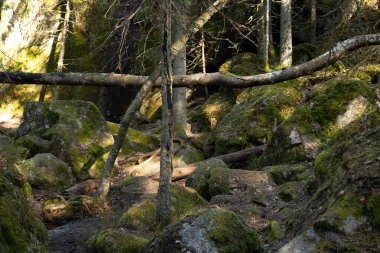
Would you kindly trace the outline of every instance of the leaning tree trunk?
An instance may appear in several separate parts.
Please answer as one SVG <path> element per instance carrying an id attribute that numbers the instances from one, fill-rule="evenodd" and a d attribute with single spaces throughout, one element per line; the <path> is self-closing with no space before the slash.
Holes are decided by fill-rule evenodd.
<path id="1" fill-rule="evenodd" d="M 161 76 L 162 85 L 161 89 L 162 105 L 162 125 L 161 144 L 160 167 L 160 176 L 157 200 L 157 220 L 158 224 L 165 226 L 169 224 L 171 219 L 170 217 L 171 213 L 170 206 L 170 194 L 171 176 L 173 168 L 172 160 L 173 152 L 173 122 L 172 113 L 173 109 L 172 98 L 172 83 L 171 38 L 171 0 L 162 0 L 162 32 Z"/>
<path id="2" fill-rule="evenodd" d="M 100 203 L 104 205 L 106 204 L 106 198 L 109 191 L 111 172 L 118 154 L 125 139 L 127 131 L 135 113 L 141 105 L 143 99 L 150 90 L 151 90 L 160 74 L 160 68 L 157 66 L 150 76 L 146 79 L 144 79 L 144 84 L 127 110 L 121 121 L 119 130 L 115 140 L 115 142 L 111 149 L 110 154 L 107 159 L 105 165 L 103 172 L 101 185 L 97 193 L 97 198 Z M 217 0 L 193 22 L 183 36 L 176 41 L 171 48 L 173 52 L 173 57 L 175 57 L 177 52 L 185 45 L 190 36 L 194 34 L 207 23 L 210 18 L 227 4 L 230 0 Z"/>
<path id="3" fill-rule="evenodd" d="M 291 0 L 282 0 L 281 3 L 281 20 L 280 43 L 280 63 L 282 67 L 288 67 L 292 65 L 292 21 L 291 10 L 292 12 L 291 4 Z"/>
<path id="4" fill-rule="evenodd" d="M 180 137 L 182 136 L 186 136 L 187 112 L 186 87 L 179 87 L 173 89 L 173 117 L 175 129 L 175 134 Z M 173 24 L 174 40 L 181 38 L 186 28 L 186 22 L 185 13 L 187 0 L 186 3 L 177 4 L 175 10 L 176 15 L 173 19 Z M 173 75 L 186 75 L 186 43 L 177 53 L 177 55 L 173 60 Z"/>

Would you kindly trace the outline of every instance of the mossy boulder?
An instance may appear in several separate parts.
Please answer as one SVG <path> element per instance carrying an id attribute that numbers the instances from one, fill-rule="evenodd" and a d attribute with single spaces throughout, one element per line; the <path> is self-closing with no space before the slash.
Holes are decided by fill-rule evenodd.
<path id="1" fill-rule="evenodd" d="M 224 168 L 228 169 L 228 166 L 221 160 L 216 158 L 212 158 L 198 163 L 198 169 L 193 172 L 187 177 L 186 182 L 186 186 L 194 189 L 203 197 L 208 200 L 211 198 L 209 190 L 209 183 L 210 173 L 213 169 L 218 168 Z"/>
<path id="2" fill-rule="evenodd" d="M 147 239 L 134 235 L 130 234 L 126 232 L 122 229 L 112 228 L 113 229 L 102 230 L 98 233 L 89 239 L 87 243 L 87 248 L 88 252 L 93 253 L 131 253 L 140 252 L 145 245 L 148 241 Z"/>
<path id="3" fill-rule="evenodd" d="M 65 200 L 62 196 L 55 197 L 47 200 L 43 203 L 43 207 L 42 214 L 45 222 L 55 224 L 62 224 L 68 221 L 78 219 L 85 217 L 92 217 L 104 211 L 101 206 L 96 203 L 93 198 L 85 195 L 79 195 L 75 196 L 72 196 L 69 200 Z"/>
<path id="4" fill-rule="evenodd" d="M 132 154 L 137 152 L 146 153 L 155 150 L 159 147 L 160 141 L 157 137 L 153 136 L 132 128 L 129 128 L 127 132 L 126 138 L 124 142 L 119 155 L 119 159 L 123 159 Z M 108 127 L 110 130 L 113 136 L 117 137 L 116 136 L 120 127 L 118 123 L 107 122 Z"/>
<path id="5" fill-rule="evenodd" d="M 275 191 L 273 191 L 275 185 L 272 181 L 267 172 L 263 171 L 254 171 L 223 168 L 216 168 L 210 171 L 210 176 L 208 181 L 209 185 L 209 192 L 210 196 L 214 196 L 224 194 L 239 195 L 240 198 L 245 199 L 245 202 L 253 202 L 263 206 L 267 206 L 277 198 Z"/>
<path id="6" fill-rule="evenodd" d="M 245 90 L 238 95 L 236 100 L 236 104 L 231 111 L 227 113 L 217 125 L 215 133 L 216 151 L 218 154 L 223 153 L 229 153 L 234 151 L 241 150 L 259 143 L 266 143 L 271 140 L 272 136 L 278 125 L 291 116 L 301 99 L 301 95 L 295 87 L 297 85 L 297 81 L 274 85 L 251 88 Z"/>
<path id="7" fill-rule="evenodd" d="M 293 51 L 293 64 L 296 65 L 309 61 L 313 59 L 317 56 L 317 49 L 318 49 L 316 45 L 308 43 L 304 43 L 294 46 Z"/>
<path id="8" fill-rule="evenodd" d="M 112 135 L 109 131 L 105 120 L 95 105 L 91 102 L 79 101 L 62 101 L 59 100 L 47 103 L 39 102 L 32 102 L 25 106 L 24 119 L 18 130 L 18 135 L 23 136 L 27 134 L 33 134 L 51 142 L 52 150 L 50 152 L 60 159 L 68 163 L 77 179 L 84 179 L 90 176 L 89 171 L 95 161 L 105 153 L 106 153 L 113 143 L 113 139 Z M 93 171 L 103 169 L 100 165 L 98 168 L 92 168 L 92 175 L 101 175 Z"/>
<path id="9" fill-rule="evenodd" d="M 208 131 L 215 128 L 218 123 L 232 108 L 235 100 L 233 94 L 218 93 L 214 93 L 203 103 L 190 111 L 188 114 L 188 118 L 192 125 L 193 130 L 193 124 L 198 131 Z"/>
<path id="10" fill-rule="evenodd" d="M 14 185 L 0 173 L 0 251 L 9 253 L 30 252 L 34 253 L 47 252 L 47 230 L 41 221 L 36 218 L 32 212 L 26 196 L 23 190 Z"/>
<path id="11" fill-rule="evenodd" d="M 295 164 L 293 165 L 289 164 L 285 164 L 272 166 L 264 167 L 263 170 L 268 172 L 272 180 L 278 185 L 291 181 L 298 181 L 305 180 L 309 179 L 310 175 L 310 173 L 308 173 L 308 169 L 310 169 L 311 165 L 306 163 L 304 164 Z"/>
<path id="12" fill-rule="evenodd" d="M 304 161 L 314 159 L 322 149 L 323 145 L 336 138 L 339 133 L 350 128 L 351 124 L 363 117 L 369 112 L 375 108 L 375 93 L 371 85 L 367 82 L 356 80 L 333 80 L 326 83 L 314 86 L 310 94 L 310 102 L 294 111 L 292 115 L 278 127 L 262 156 L 253 160 L 252 166 L 258 168 L 267 165 L 272 165 L 286 163 L 295 163 Z"/>
<path id="13" fill-rule="evenodd" d="M 228 60 L 219 67 L 219 71 L 222 72 L 229 72 L 236 75 L 243 75 L 241 76 L 248 75 L 253 75 L 263 73 L 262 65 L 261 60 L 258 56 L 252 53 L 248 52 L 243 52 L 245 53 L 240 53 L 234 56 L 230 59 Z"/>
<path id="14" fill-rule="evenodd" d="M 215 252 L 225 253 L 229 252 L 254 253 L 263 252 L 263 248 L 257 234 L 248 227 L 235 213 L 221 209 L 211 209 L 203 213 L 188 217 L 176 224 L 167 227 L 162 233 L 151 240 L 143 250 L 144 253 L 151 252 L 159 253 L 170 252 L 176 253 L 183 252 Z"/>
<path id="15" fill-rule="evenodd" d="M 171 187 L 171 221 L 174 222 L 179 220 L 204 208 L 208 206 L 207 202 L 194 190 L 190 188 L 175 186 Z M 126 211 L 122 216 L 120 220 L 120 224 L 132 224 L 141 226 L 144 228 L 152 230 L 158 226 L 156 216 L 156 209 L 157 201 L 154 199 L 148 199 L 142 201 L 135 204 Z"/>
<path id="16" fill-rule="evenodd" d="M 154 120 L 159 118 L 162 104 L 161 94 L 159 89 L 153 89 L 153 90 L 149 92 L 149 94 L 145 97 L 139 110 L 139 113 L 141 118 L 150 122 L 154 121 Z"/>
<path id="17" fill-rule="evenodd" d="M 373 218 L 375 224 L 379 227 L 380 227 L 380 193 L 379 193 L 372 195 L 368 202 L 367 207 L 369 211 Z"/>
<path id="18" fill-rule="evenodd" d="M 22 172 L 26 177 L 31 186 L 35 188 L 40 189 L 55 191 L 62 191 L 73 183 L 74 178 L 68 165 L 60 160 L 52 154 L 48 153 L 38 154 L 22 163 L 20 167 Z"/>
<path id="19" fill-rule="evenodd" d="M 29 155 L 33 156 L 34 155 L 41 153 L 47 153 L 52 149 L 51 145 L 51 141 L 43 139 L 37 135 L 31 134 L 27 134 L 17 139 L 16 143 L 19 145 L 26 147 L 29 151 Z"/>

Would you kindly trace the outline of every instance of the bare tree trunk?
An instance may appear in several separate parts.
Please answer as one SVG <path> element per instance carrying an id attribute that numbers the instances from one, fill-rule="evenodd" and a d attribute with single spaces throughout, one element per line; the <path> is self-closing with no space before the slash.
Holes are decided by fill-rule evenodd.
<path id="1" fill-rule="evenodd" d="M 102 182 L 97 193 L 97 198 L 100 204 L 106 205 L 106 198 L 109 191 L 111 172 L 118 154 L 125 139 L 127 131 L 136 111 L 137 111 L 147 93 L 151 90 L 160 74 L 160 68 L 157 66 L 149 77 L 144 79 L 143 86 L 136 96 L 127 110 L 121 121 L 119 130 L 114 144 L 106 161 L 104 169 L 103 168 Z M 230 0 L 217 0 L 191 24 L 186 33 L 174 43 L 171 49 L 173 53 L 173 57 L 175 57 L 177 52 L 185 45 L 190 36 L 194 34 L 207 23 L 210 18 L 227 4 Z"/>
<path id="2" fill-rule="evenodd" d="M 321 55 L 307 62 L 293 67 L 262 74 L 250 76 L 234 76 L 229 74 L 217 72 L 205 74 L 201 73 L 189 75 L 173 76 L 173 86 L 178 87 L 209 86 L 225 86 L 235 88 L 241 88 L 272 84 L 308 75 L 332 64 L 338 60 L 342 59 L 356 49 L 369 46 L 380 45 L 380 33 L 378 34 L 370 34 L 357 36 L 337 43 L 332 49 Z M 149 89 L 153 87 L 162 87 L 158 78 L 160 72 L 154 72 L 150 77 L 108 73 L 34 73 L 12 72 L 0 72 L 0 83 L 21 84 L 71 85 L 102 86 L 138 87 L 143 86 L 145 91 L 146 84 L 149 84 Z M 130 115 L 129 109 L 126 114 Z M 136 96 L 135 100 L 140 97 Z"/>
<path id="3" fill-rule="evenodd" d="M 344 2 L 346 3 L 344 6 L 342 10 L 342 14 L 340 20 L 340 21 L 337 26 L 336 25 L 337 30 L 344 29 L 348 24 L 351 19 L 358 9 L 359 8 L 360 0 L 348 0 Z"/>
<path id="4" fill-rule="evenodd" d="M 316 0 L 310 0 L 310 35 L 311 43 L 315 43 L 316 41 L 316 33 L 317 17 L 317 13 Z"/>
<path id="5" fill-rule="evenodd" d="M 280 64 L 284 67 L 288 67 L 292 65 L 292 18 L 291 14 L 292 10 L 291 4 L 291 0 L 282 0 L 281 3 L 281 20 L 280 43 Z"/>
<path id="6" fill-rule="evenodd" d="M 269 49 L 270 37 L 269 33 L 270 31 L 269 27 L 270 23 L 270 0 L 262 0 L 261 17 L 261 29 L 259 48 L 260 46 L 259 54 L 261 58 L 263 63 L 263 67 L 265 71 L 269 71 Z"/>
<path id="7" fill-rule="evenodd" d="M 157 223 L 164 226 L 169 224 L 171 219 L 170 217 L 171 213 L 170 206 L 170 194 L 171 176 L 173 168 L 172 162 L 173 150 L 173 122 L 172 113 L 173 109 L 172 98 L 172 84 L 171 39 L 171 0 L 162 0 L 162 36 L 161 75 L 162 85 L 161 89 L 162 105 L 162 125 L 161 144 L 160 167 L 160 176 L 157 200 Z"/>
<path id="8" fill-rule="evenodd" d="M 186 87 L 182 87 L 178 88 L 173 88 L 173 117 L 175 129 L 175 134 L 180 137 L 182 136 L 186 136 L 187 112 Z M 186 0 L 184 3 L 176 5 L 176 10 L 175 17 L 173 20 L 173 25 L 174 39 L 175 41 L 181 38 L 186 29 L 186 18 L 184 17 L 186 8 Z M 173 75 L 186 75 L 186 44 L 177 52 L 177 56 L 173 60 Z"/>
<path id="9" fill-rule="evenodd" d="M 205 44 L 204 31 L 202 28 L 201 35 L 201 46 L 202 62 L 202 73 L 205 74 L 207 73 L 206 69 L 206 65 L 205 48 Z M 205 90 L 205 96 L 208 97 L 209 95 L 208 88 L 206 85 Z"/>
<path id="10" fill-rule="evenodd" d="M 64 12 L 64 16 L 62 28 L 61 37 L 61 49 L 60 49 L 58 61 L 57 66 L 57 70 L 58 72 L 62 72 L 63 68 L 63 63 L 65 51 L 65 45 L 68 31 L 70 15 L 70 2 L 71 1 L 67 0 L 65 4 L 62 9 L 65 8 Z M 46 95 L 47 87 L 43 85 L 40 92 L 39 100 L 40 102 L 44 101 Z M 58 85 L 55 89 L 54 93 L 61 88 Z"/>
<path id="11" fill-rule="evenodd" d="M 64 63 L 65 51 L 67 37 L 69 29 L 70 13 L 71 15 L 70 4 L 70 0 L 66 0 L 66 6 L 65 15 L 61 36 L 61 46 L 58 59 L 57 66 L 57 72 L 63 72 L 64 67 Z M 54 90 L 54 98 L 55 100 L 59 99 L 60 92 L 60 88 L 58 85 Z"/>

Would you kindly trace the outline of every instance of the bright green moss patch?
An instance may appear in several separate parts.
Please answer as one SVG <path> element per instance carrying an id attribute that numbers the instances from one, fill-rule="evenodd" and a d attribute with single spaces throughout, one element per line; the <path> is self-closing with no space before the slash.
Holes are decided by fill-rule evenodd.
<path id="1" fill-rule="evenodd" d="M 47 231 L 41 221 L 34 217 L 30 210 L 27 199 L 23 192 L 19 188 L 8 182 L 9 181 L 0 174 L 0 250 L 9 253 L 30 252 L 34 253 L 47 252 Z"/>
<path id="2" fill-rule="evenodd" d="M 220 66 L 219 71 L 222 72 L 229 72 L 238 75 L 252 75 L 259 74 L 264 72 L 262 68 L 262 66 L 260 58 L 256 55 L 252 53 L 247 52 L 245 53 L 241 53 L 236 55 L 230 59 Z"/>
<path id="3" fill-rule="evenodd" d="M 257 234 L 243 225 L 241 220 L 232 212 L 224 211 L 214 212 L 216 213 L 207 219 L 212 219 L 212 226 L 208 234 L 210 239 L 215 242 L 216 247 L 220 253 L 239 252 L 262 252 L 263 249 L 258 238 Z"/>
<path id="4" fill-rule="evenodd" d="M 172 212 L 171 215 L 172 222 L 177 221 L 189 215 L 194 213 L 207 206 L 207 202 L 194 190 L 190 188 L 178 187 L 171 187 L 171 208 Z M 156 219 L 156 209 L 157 201 L 148 199 L 141 202 L 135 204 L 124 213 L 120 219 L 120 223 L 125 224 L 131 223 L 137 225 L 141 226 L 148 229 L 153 230 L 158 227 Z"/>
<path id="5" fill-rule="evenodd" d="M 280 165 L 272 166 L 264 168 L 264 170 L 268 171 L 269 174 L 273 181 L 277 184 L 282 184 L 289 181 L 298 181 L 299 179 L 299 175 L 305 172 L 308 166 L 309 165 L 303 164 L 299 164 L 295 165 Z"/>
<path id="6" fill-rule="evenodd" d="M 280 224 L 276 221 L 272 221 L 269 226 L 266 227 L 264 231 L 264 236 L 265 240 L 269 243 L 271 243 L 275 241 L 280 239 L 284 235 L 282 230 L 281 229 Z"/>
<path id="7" fill-rule="evenodd" d="M 148 241 L 147 239 L 136 236 L 128 233 L 120 229 L 110 229 L 106 230 L 103 230 L 88 240 L 87 245 L 88 252 L 93 253 L 131 253 L 140 252 L 145 245 Z"/>

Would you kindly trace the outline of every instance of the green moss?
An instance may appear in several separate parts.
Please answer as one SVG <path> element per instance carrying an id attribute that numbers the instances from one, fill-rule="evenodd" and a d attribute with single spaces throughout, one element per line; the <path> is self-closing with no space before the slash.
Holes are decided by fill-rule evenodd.
<path id="1" fill-rule="evenodd" d="M 300 164 L 298 165 L 282 165 L 272 166 L 264 168 L 264 170 L 268 171 L 269 174 L 273 181 L 277 184 L 282 184 L 289 181 L 296 181 L 299 179 L 298 176 L 306 171 L 308 165 L 304 164 Z"/>
<path id="2" fill-rule="evenodd" d="M 47 252 L 47 231 L 42 222 L 33 216 L 30 210 L 26 197 L 22 191 L 10 183 L 9 183 L 7 179 L 0 175 L 0 234 L 1 232 L 0 241 L 0 249 L 5 252 L 9 253 L 28 252 L 36 253 L 41 252 Z"/>
<path id="3" fill-rule="evenodd" d="M 283 232 L 280 227 L 279 223 L 276 221 L 272 221 L 269 226 L 266 227 L 264 231 L 264 236 L 265 240 L 269 243 L 271 243 L 280 239 L 284 235 Z"/>
<path id="4" fill-rule="evenodd" d="M 252 53 L 247 52 L 245 53 L 241 53 L 236 55 L 227 61 L 219 67 L 219 71 L 222 72 L 229 72 L 238 75 L 253 75 L 257 74 L 262 73 L 264 72 L 262 66 L 260 58 L 256 55 Z"/>
<path id="5" fill-rule="evenodd" d="M 266 143 L 272 138 L 273 130 L 283 121 L 291 116 L 301 98 L 300 94 L 294 87 L 295 83 L 288 82 L 278 85 L 261 87 L 246 89 L 237 96 L 237 103 L 229 113 L 218 123 L 215 134 L 216 148 L 216 153 L 227 153 L 243 149 L 258 143 Z"/>
<path id="6" fill-rule="evenodd" d="M 232 212 L 224 211 L 222 212 L 216 212 L 212 217 L 213 221 L 213 225 L 209 232 L 209 238 L 214 241 L 219 253 L 240 252 L 263 252 L 263 249 L 256 233 L 244 226 L 241 220 Z"/>
<path id="7" fill-rule="evenodd" d="M 374 222 L 379 228 L 380 226 L 380 194 L 378 193 L 379 194 L 374 194 L 369 200 L 367 206 L 367 208 L 372 216 L 374 220 Z"/>
<path id="8" fill-rule="evenodd" d="M 314 87 L 310 94 L 310 102 L 306 105 L 299 108 L 286 120 L 278 128 L 263 155 L 259 158 L 255 158 L 251 163 L 254 168 L 259 168 L 266 165 L 301 162 L 309 159 L 313 159 L 320 150 L 323 144 L 335 139 L 342 130 L 349 130 L 351 125 L 365 114 L 373 109 L 374 99 L 375 94 L 369 83 L 356 80 L 334 80 Z M 291 144 L 290 134 L 295 130 L 302 140 L 301 143 Z M 348 108 L 350 104 L 350 118 L 346 119 L 344 114 Z M 355 116 L 351 114 L 354 109 Z M 339 117 L 345 120 L 339 120 Z"/>
<path id="9" fill-rule="evenodd" d="M 306 43 L 302 43 L 304 44 L 299 44 L 294 47 L 293 50 L 293 62 L 295 65 L 300 64 L 315 58 L 317 55 L 317 46 L 312 44 Z"/>
<path id="10" fill-rule="evenodd" d="M 194 213 L 207 206 L 207 202 L 200 196 L 198 195 L 196 191 L 190 188 L 180 187 L 172 187 L 171 190 L 171 222 L 177 221 L 189 215 Z M 124 213 L 120 219 L 120 223 L 125 224 L 131 223 L 133 224 L 140 225 L 145 228 L 152 230 L 159 228 L 156 217 L 156 210 L 157 200 L 142 200 L 144 201 L 135 204 Z"/>
<path id="11" fill-rule="evenodd" d="M 94 236 L 89 239 L 87 243 L 88 252 L 93 253 L 131 253 L 140 252 L 145 245 L 149 241 L 144 238 L 139 237 L 125 232 L 119 229 L 109 229 L 107 230 L 103 230 Z"/>
<path id="12" fill-rule="evenodd" d="M 229 174 L 230 176 L 229 170 L 231 169 L 225 168 L 216 168 L 210 171 L 210 177 L 208 181 L 209 183 L 209 193 L 212 197 L 213 196 L 230 192 L 230 181 Z"/>

